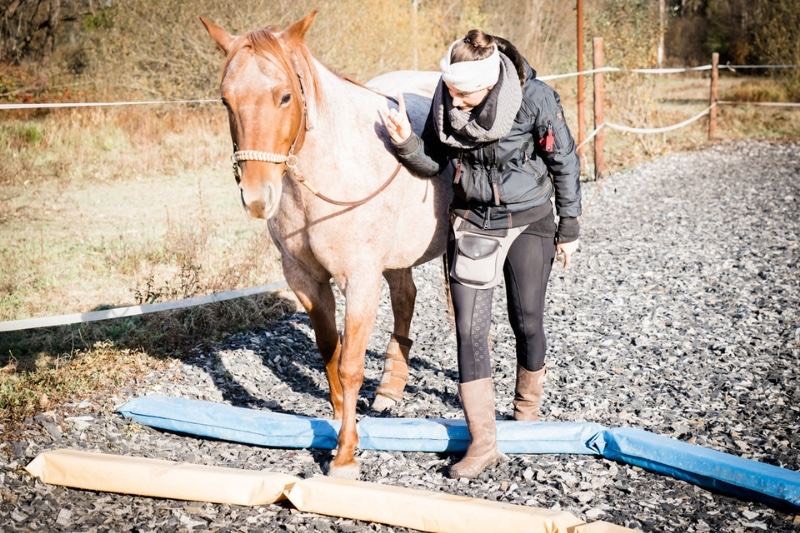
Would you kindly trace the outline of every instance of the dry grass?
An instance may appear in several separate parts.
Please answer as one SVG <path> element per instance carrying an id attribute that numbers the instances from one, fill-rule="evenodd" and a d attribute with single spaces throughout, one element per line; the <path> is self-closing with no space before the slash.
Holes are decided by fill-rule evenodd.
<path id="1" fill-rule="evenodd" d="M 36 360 L 32 369 L 19 370 L 13 361 L 0 369 L 0 423 L 5 437 L 10 438 L 21 421 L 39 411 L 50 409 L 75 398 L 89 398 L 100 397 L 108 391 L 126 383 L 133 383 L 147 372 L 164 367 L 164 361 L 152 358 L 142 351 L 116 348 L 111 342 L 99 342 L 87 349 L 73 351 L 68 355 L 56 357 L 44 356 Z"/>
<path id="2" fill-rule="evenodd" d="M 283 292 L 256 296 L 187 309 L 129 318 L 51 328 L 28 330 L 0 335 L 0 423 L 11 429 L 26 417 L 75 398 L 104 394 L 123 384 L 133 382 L 148 371 L 163 368 L 171 358 L 180 358 L 233 332 L 263 327 L 276 318 L 296 310 L 295 302 Z"/>

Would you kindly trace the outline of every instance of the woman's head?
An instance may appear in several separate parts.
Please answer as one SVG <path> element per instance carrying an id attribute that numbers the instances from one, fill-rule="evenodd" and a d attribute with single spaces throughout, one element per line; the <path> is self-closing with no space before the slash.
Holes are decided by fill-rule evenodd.
<path id="1" fill-rule="evenodd" d="M 479 104 L 497 82 L 500 71 L 500 60 L 498 48 L 493 37 L 474 28 L 463 38 L 453 42 L 441 62 L 442 77 L 450 92 L 454 106 L 467 110 Z"/>

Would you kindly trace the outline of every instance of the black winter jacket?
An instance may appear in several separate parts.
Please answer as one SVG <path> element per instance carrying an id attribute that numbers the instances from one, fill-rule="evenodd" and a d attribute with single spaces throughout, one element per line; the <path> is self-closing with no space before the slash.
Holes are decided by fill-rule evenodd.
<path id="1" fill-rule="evenodd" d="M 536 72 L 526 64 L 526 78 L 523 87 L 523 99 L 511 130 L 505 137 L 470 150 L 462 150 L 440 143 L 430 113 L 421 138 L 415 134 L 396 146 L 396 153 L 401 162 L 414 173 L 423 176 L 439 175 L 450 163 L 455 166 L 453 211 L 486 229 L 496 229 L 519 226 L 539 220 L 551 213 L 550 197 L 555 193 L 556 211 L 561 220 L 560 226 L 571 226 L 559 228 L 559 233 L 575 233 L 571 238 L 560 239 L 564 242 L 577 238 L 577 218 L 581 213 L 580 166 L 574 141 L 568 128 L 558 94 L 551 87 L 536 79 Z M 480 114 L 488 111 L 479 107 L 475 109 L 480 123 Z"/>

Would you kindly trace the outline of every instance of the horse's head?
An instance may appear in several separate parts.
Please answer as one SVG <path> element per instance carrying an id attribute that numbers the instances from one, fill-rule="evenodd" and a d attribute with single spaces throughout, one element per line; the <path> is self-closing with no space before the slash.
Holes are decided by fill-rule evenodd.
<path id="1" fill-rule="evenodd" d="M 228 113 L 234 152 L 234 172 L 240 191 L 242 203 L 250 216 L 267 219 L 276 213 L 282 191 L 282 178 L 288 167 L 297 161 L 295 155 L 302 145 L 309 122 L 309 108 L 317 94 L 313 64 L 304 42 L 305 34 L 313 22 L 316 11 L 283 30 L 273 27 L 256 30 L 241 36 L 234 36 L 212 22 L 200 17 L 211 37 L 226 55 L 221 84 L 221 96 Z"/>

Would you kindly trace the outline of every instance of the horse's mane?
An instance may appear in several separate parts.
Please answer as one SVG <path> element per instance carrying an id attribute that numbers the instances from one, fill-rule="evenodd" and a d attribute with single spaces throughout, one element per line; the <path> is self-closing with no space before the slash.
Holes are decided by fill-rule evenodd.
<path id="1" fill-rule="evenodd" d="M 287 73 L 294 95 L 299 96 L 302 90 L 299 82 L 295 65 L 292 59 L 292 54 L 302 63 L 305 71 L 304 80 L 312 86 L 315 99 L 318 104 L 321 99 L 321 91 L 318 76 L 310 52 L 304 43 L 292 44 L 291 54 L 276 34 L 280 29 L 274 25 L 254 30 L 236 39 L 228 53 L 223 68 L 224 73 L 237 52 L 244 48 L 251 48 L 255 54 L 274 59 Z"/>

